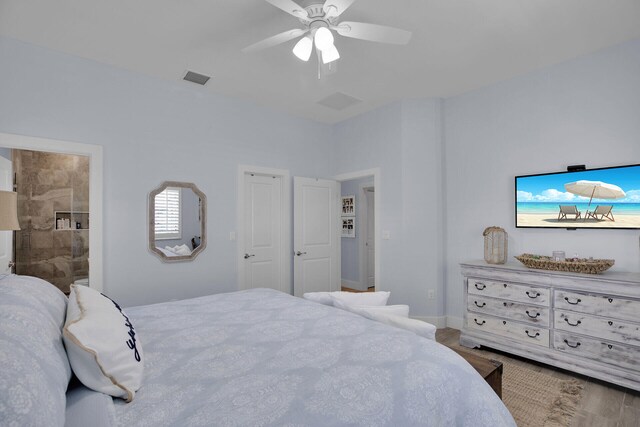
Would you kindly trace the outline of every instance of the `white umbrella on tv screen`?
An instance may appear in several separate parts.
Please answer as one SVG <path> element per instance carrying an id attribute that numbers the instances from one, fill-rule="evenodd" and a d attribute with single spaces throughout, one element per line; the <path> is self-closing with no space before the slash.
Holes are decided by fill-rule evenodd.
<path id="1" fill-rule="evenodd" d="M 564 184 L 565 190 L 573 194 L 585 197 L 590 197 L 589 206 L 590 206 L 592 199 L 617 199 L 624 198 L 626 195 L 624 191 L 619 187 L 615 185 L 598 181 L 580 180 L 578 181 Z"/>

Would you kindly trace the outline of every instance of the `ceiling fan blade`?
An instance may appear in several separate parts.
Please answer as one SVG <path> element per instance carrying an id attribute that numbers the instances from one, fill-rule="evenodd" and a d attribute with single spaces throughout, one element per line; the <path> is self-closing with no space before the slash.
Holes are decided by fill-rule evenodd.
<path id="1" fill-rule="evenodd" d="M 343 36 L 370 41 L 400 45 L 408 43 L 412 35 L 410 31 L 379 25 L 367 23 L 343 21 L 336 26 L 332 27 L 337 33 Z"/>
<path id="2" fill-rule="evenodd" d="M 308 32 L 308 29 L 292 29 L 273 36 L 260 41 L 242 49 L 242 53 L 251 53 L 260 50 L 268 48 L 281 44 L 298 37 L 303 35 Z"/>
<path id="3" fill-rule="evenodd" d="M 323 6 L 323 10 L 326 17 L 336 17 L 343 13 L 355 0 L 326 0 Z"/>
<path id="4" fill-rule="evenodd" d="M 298 18 L 308 19 L 308 15 L 306 11 L 299 5 L 291 0 L 266 0 L 267 2 L 280 9 Z"/>

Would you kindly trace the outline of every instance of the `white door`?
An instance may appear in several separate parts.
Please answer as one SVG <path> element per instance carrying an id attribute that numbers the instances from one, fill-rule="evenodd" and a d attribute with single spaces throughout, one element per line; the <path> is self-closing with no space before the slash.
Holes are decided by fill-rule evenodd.
<path id="1" fill-rule="evenodd" d="M 366 188 L 365 193 L 367 208 L 367 218 L 365 226 L 366 228 L 366 238 L 365 245 L 366 251 L 365 256 L 366 258 L 365 281 L 367 288 L 374 287 L 375 283 L 375 223 L 375 193 L 373 188 Z"/>
<path id="2" fill-rule="evenodd" d="M 9 263 L 12 259 L 12 254 L 13 242 L 12 235 L 13 231 L 0 231 L 0 274 L 9 273 L 8 267 Z M 13 191 L 12 168 L 12 162 L 4 157 L 0 157 L 0 190 L 7 191 Z"/>
<path id="3" fill-rule="evenodd" d="M 336 181 L 310 178 L 294 177 L 294 295 L 299 296 L 306 292 L 329 291 L 340 291 L 341 264 L 340 257 L 340 183 Z"/>
<path id="4" fill-rule="evenodd" d="M 281 177 L 254 175 L 256 174 L 245 174 L 244 185 L 244 237 L 244 280 L 243 289 L 263 287 L 289 292 L 288 284 L 283 283 L 282 258 L 282 210 Z"/>

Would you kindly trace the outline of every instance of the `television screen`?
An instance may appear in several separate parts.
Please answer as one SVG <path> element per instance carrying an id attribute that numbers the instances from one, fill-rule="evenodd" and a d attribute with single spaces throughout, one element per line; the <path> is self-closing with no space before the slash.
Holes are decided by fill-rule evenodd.
<path id="1" fill-rule="evenodd" d="M 516 227 L 523 228 L 585 228 L 640 229 L 640 165 L 625 166 L 524 176 L 515 177 L 516 205 Z"/>

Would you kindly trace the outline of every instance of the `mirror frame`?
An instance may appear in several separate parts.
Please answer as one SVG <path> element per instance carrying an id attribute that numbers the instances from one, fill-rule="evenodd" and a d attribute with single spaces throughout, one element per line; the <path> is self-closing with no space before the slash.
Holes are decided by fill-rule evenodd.
<path id="1" fill-rule="evenodd" d="M 207 241 L 207 206 L 206 195 L 193 183 L 170 181 L 164 181 L 156 188 L 149 193 L 148 200 L 148 246 L 149 250 L 163 261 L 168 263 L 194 260 L 206 247 Z M 172 257 L 168 257 L 156 248 L 155 231 L 155 197 L 167 187 L 177 187 L 192 190 L 200 199 L 201 244 L 189 255 L 185 255 Z"/>

